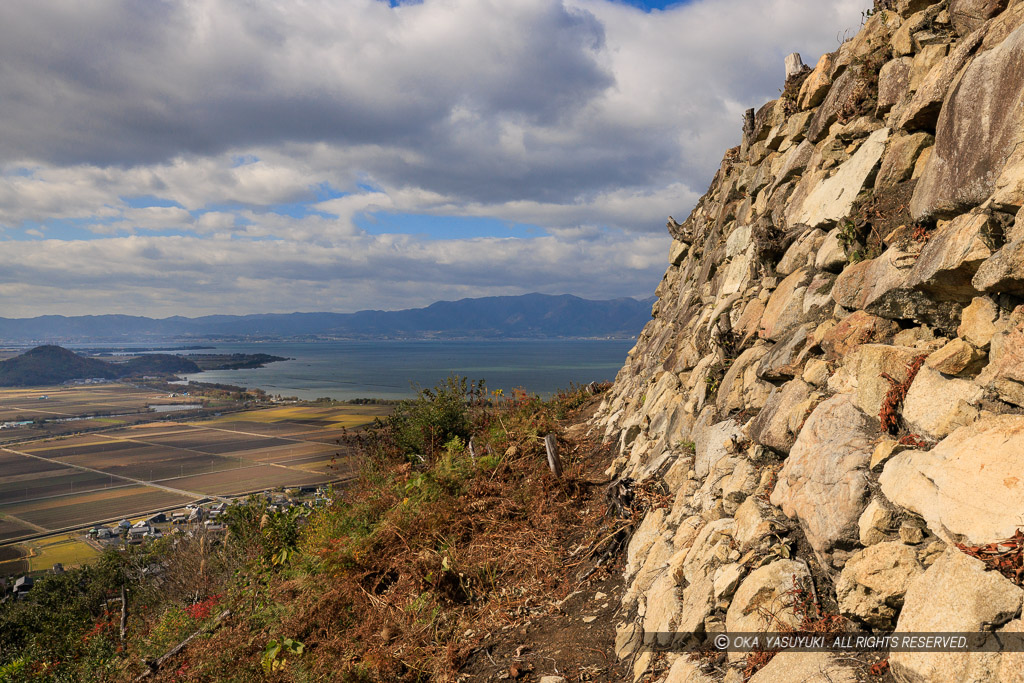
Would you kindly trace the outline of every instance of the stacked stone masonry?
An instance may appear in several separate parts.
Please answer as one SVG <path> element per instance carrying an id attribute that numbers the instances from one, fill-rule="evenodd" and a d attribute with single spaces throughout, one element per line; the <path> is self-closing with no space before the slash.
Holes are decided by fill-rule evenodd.
<path id="1" fill-rule="evenodd" d="M 630 539 L 616 655 L 631 661 L 636 679 L 676 681 L 743 680 L 742 656 L 712 670 L 682 655 L 657 656 L 642 644 L 653 635 L 768 629 L 763 615 L 771 611 L 777 624 L 795 622 L 786 594 L 801 577 L 811 582 L 820 603 L 862 629 L 909 631 L 1021 630 L 1022 588 L 956 547 L 1008 539 L 1024 522 L 1024 0 L 880 0 L 858 34 L 807 69 L 790 59 L 783 96 L 746 116 L 741 146 L 728 150 L 710 187 L 684 223 L 669 222 L 673 242 L 652 315 L 592 424 L 619 449 L 609 476 L 662 486 L 672 504 L 648 512 Z M 903 681 L 1024 681 L 1024 654 L 900 653 L 889 657 L 892 676 Z M 806 680 L 857 680 L 854 667 L 828 653 L 782 655 L 752 676 L 755 683 L 788 679 L 806 669 Z"/>

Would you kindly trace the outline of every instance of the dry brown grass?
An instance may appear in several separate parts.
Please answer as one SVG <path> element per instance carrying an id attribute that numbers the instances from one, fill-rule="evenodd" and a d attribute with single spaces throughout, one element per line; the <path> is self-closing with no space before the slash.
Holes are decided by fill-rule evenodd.
<path id="1" fill-rule="evenodd" d="M 479 404 L 474 408 L 472 457 L 463 444 L 453 443 L 429 465 L 412 462 L 389 450 L 388 434 L 379 432 L 362 442 L 366 464 L 356 484 L 343 492 L 333 507 L 312 517 L 291 560 L 279 567 L 266 564 L 255 544 L 223 589 L 212 585 L 206 591 L 225 592 L 234 616 L 209 638 L 197 641 L 158 679 L 184 681 L 250 680 L 452 681 L 485 636 L 539 614 L 557 612 L 557 602 L 579 587 L 578 576 L 596 562 L 594 549 L 615 522 L 606 519 L 599 479 L 607 454 L 585 437 L 558 437 L 564 477 L 556 479 L 548 469 L 541 435 L 559 431 L 558 417 L 581 401 L 547 404 L 523 395 L 509 400 Z M 260 664 L 268 640 L 288 637 L 303 643 L 304 651 L 269 673 Z"/>

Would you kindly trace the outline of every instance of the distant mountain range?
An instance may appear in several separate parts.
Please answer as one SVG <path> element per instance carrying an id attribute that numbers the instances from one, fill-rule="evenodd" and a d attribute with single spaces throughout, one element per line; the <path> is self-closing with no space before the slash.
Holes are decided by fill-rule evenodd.
<path id="1" fill-rule="evenodd" d="M 0 318 L 0 343 L 132 342 L 207 339 L 230 340 L 303 338 L 397 339 L 587 338 L 602 337 L 630 338 L 638 334 L 649 319 L 653 298 L 642 300 L 627 298 L 599 301 L 564 295 L 527 294 L 520 296 L 492 297 L 437 302 L 425 308 L 390 311 L 369 310 L 349 314 L 323 313 L 262 314 L 241 316 L 219 315 L 190 318 L 178 316 L 161 319 L 125 315 L 65 316 L 50 315 L 23 319 Z"/>

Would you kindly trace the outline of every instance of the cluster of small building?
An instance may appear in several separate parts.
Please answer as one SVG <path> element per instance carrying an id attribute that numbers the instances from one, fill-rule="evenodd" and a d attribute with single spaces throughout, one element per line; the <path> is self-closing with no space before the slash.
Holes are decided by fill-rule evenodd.
<path id="1" fill-rule="evenodd" d="M 35 583 L 36 578 L 31 575 L 23 575 L 12 580 L 0 577 L 0 605 L 10 600 L 25 600 Z M 48 573 L 56 575 L 64 573 L 64 569 L 62 563 L 56 563 Z"/>
<path id="2" fill-rule="evenodd" d="M 89 530 L 89 536 L 97 540 L 110 543 L 124 541 L 130 544 L 140 544 L 147 540 L 159 539 L 168 533 L 193 535 L 198 528 L 211 533 L 224 533 L 228 527 L 219 520 L 226 511 L 229 503 L 223 502 L 204 504 L 190 504 L 183 510 L 170 513 L 160 512 L 133 524 L 125 518 L 112 527 L 104 526 L 96 526 Z"/>
<path id="3" fill-rule="evenodd" d="M 228 530 L 223 518 L 231 505 L 245 504 L 248 497 L 191 504 L 180 510 L 155 513 L 144 519 L 133 523 L 124 518 L 113 526 L 95 526 L 88 531 L 88 536 L 105 545 L 137 545 L 169 535 L 193 536 L 204 533 L 221 536 Z M 301 489 L 290 489 L 285 492 L 264 492 L 254 495 L 263 496 L 268 505 L 268 511 L 282 511 L 301 506 L 313 509 L 329 505 L 332 501 L 326 487 L 308 487 Z M 36 580 L 31 574 L 14 578 L 0 578 L 0 603 L 10 600 L 25 599 Z M 64 569 L 62 565 L 56 563 L 49 573 L 62 573 Z"/>
<path id="4" fill-rule="evenodd" d="M 230 506 L 244 503 L 248 498 L 235 498 L 228 501 L 222 500 L 214 502 L 191 504 L 181 510 L 157 513 L 134 524 L 125 519 L 113 526 L 99 526 L 91 528 L 88 535 L 95 539 L 108 543 L 126 542 L 130 544 L 140 544 L 145 541 L 160 538 L 169 533 L 193 535 L 199 530 L 215 534 L 224 534 L 228 529 L 222 518 Z M 271 512 L 289 509 L 299 506 L 314 508 L 330 504 L 331 500 L 324 487 L 289 490 L 285 493 L 268 491 L 257 494 L 264 497 Z"/>

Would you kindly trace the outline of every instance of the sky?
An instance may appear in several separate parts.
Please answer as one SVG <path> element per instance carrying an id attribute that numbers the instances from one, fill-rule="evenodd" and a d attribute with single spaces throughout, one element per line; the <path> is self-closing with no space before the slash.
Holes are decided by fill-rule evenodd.
<path id="1" fill-rule="evenodd" d="M 606 0 L 103 0 L 4 0 L 0 5 L 0 317 L 118 313 L 152 316 L 412 308 L 440 300 L 539 292 L 597 299 L 651 296 L 668 263 L 667 216 L 683 220 L 704 192 L 726 149 L 740 142 L 742 112 L 777 97 L 784 82 L 784 56 L 796 50 L 810 66 L 856 31 L 871 0 L 696 0 L 669 2 Z"/>

